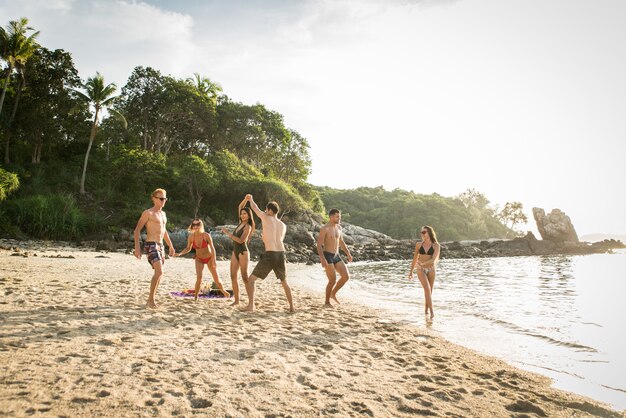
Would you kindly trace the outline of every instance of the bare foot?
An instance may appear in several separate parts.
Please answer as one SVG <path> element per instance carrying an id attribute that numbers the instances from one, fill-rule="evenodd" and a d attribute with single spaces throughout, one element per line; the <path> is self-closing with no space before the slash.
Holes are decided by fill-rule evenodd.
<path id="1" fill-rule="evenodd" d="M 324 308 L 333 308 L 333 306 L 330 302 L 326 302 L 324 305 Z"/>
<path id="2" fill-rule="evenodd" d="M 336 295 L 332 295 L 331 297 L 337 304 L 341 304 L 336 297 Z"/>
<path id="3" fill-rule="evenodd" d="M 224 297 L 226 298 L 230 298 L 231 296 L 229 292 L 225 291 L 223 292 L 222 292 Z"/>
<path id="4" fill-rule="evenodd" d="M 235 301 L 231 303 L 230 306 L 234 306 L 239 305 L 239 301 Z"/>
<path id="5" fill-rule="evenodd" d="M 154 302 L 147 302 L 146 306 L 151 309 L 158 309 L 159 306 Z"/>
<path id="6" fill-rule="evenodd" d="M 251 306 L 250 305 L 246 306 L 247 307 L 241 309 L 241 311 L 246 312 L 253 312 L 254 310 L 254 306 Z"/>
<path id="7" fill-rule="evenodd" d="M 295 308 L 291 307 L 290 306 L 289 312 L 291 313 L 295 313 Z"/>

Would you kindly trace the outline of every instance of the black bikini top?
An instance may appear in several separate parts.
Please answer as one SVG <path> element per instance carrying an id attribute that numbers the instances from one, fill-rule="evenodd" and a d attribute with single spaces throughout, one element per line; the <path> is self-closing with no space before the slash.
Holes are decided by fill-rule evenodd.
<path id="1" fill-rule="evenodd" d="M 419 254 L 423 254 L 432 255 L 434 254 L 434 245 L 431 244 L 431 246 L 427 252 L 424 250 L 423 245 L 420 245 L 419 251 L 418 249 Z"/>

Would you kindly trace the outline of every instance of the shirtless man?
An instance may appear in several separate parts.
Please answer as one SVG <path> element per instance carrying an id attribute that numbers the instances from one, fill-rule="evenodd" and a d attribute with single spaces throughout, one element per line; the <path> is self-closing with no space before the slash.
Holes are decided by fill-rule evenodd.
<path id="1" fill-rule="evenodd" d="M 247 311 L 253 311 L 255 307 L 254 303 L 255 281 L 259 278 L 264 280 L 272 269 L 276 276 L 280 280 L 285 293 L 289 306 L 289 312 L 295 312 L 293 303 L 291 290 L 288 284 L 286 276 L 286 269 L 285 248 L 283 242 L 286 231 L 286 226 L 277 216 L 279 211 L 279 207 L 277 203 L 272 201 L 267 204 L 265 211 L 261 211 L 258 206 L 254 201 L 252 195 L 248 194 L 245 199 L 250 202 L 250 206 L 254 212 L 262 220 L 262 238 L 265 248 L 265 252 L 260 258 L 252 273 L 245 284 L 249 300 L 248 305 L 242 310 Z"/>
<path id="2" fill-rule="evenodd" d="M 155 301 L 155 295 L 163 273 L 163 264 L 165 260 L 163 242 L 164 238 L 169 248 L 169 253 L 170 257 L 174 257 L 175 251 L 166 228 L 166 224 L 167 220 L 166 213 L 162 210 L 167 200 L 166 190 L 158 188 L 151 195 L 153 203 L 153 207 L 144 211 L 139 220 L 134 231 L 134 235 L 135 249 L 134 254 L 137 259 L 141 259 L 142 253 L 140 247 L 140 234 L 145 225 L 147 236 L 144 245 L 144 251 L 147 255 L 147 259 L 154 271 L 151 283 L 147 306 L 152 309 L 159 308 Z"/>
<path id="3" fill-rule="evenodd" d="M 340 247 L 348 257 L 348 262 L 352 262 L 352 257 L 342 237 L 342 227 L 340 226 L 341 216 L 341 212 L 334 208 L 329 211 L 329 222 L 321 228 L 317 241 L 317 248 L 322 266 L 325 270 L 328 279 L 328 283 L 326 289 L 326 295 L 325 306 L 332 307 L 330 301 L 331 297 L 337 304 L 341 303 L 336 299 L 336 294 L 345 284 L 349 279 L 349 272 L 345 264 L 339 254 Z M 337 283 L 336 279 L 336 275 L 337 271 L 341 277 Z"/>

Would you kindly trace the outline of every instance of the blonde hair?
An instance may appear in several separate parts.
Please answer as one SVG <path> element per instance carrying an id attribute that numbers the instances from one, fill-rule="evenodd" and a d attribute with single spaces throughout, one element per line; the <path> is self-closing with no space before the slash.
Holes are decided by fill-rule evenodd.
<path id="1" fill-rule="evenodd" d="M 167 193 L 166 190 L 165 190 L 161 188 L 157 188 L 152 192 L 151 197 L 155 197 L 157 193 L 161 192 L 164 196 L 165 197 Z"/>
<path id="2" fill-rule="evenodd" d="M 189 226 L 187 230 L 190 232 L 194 232 L 193 229 L 192 224 L 195 223 L 199 222 L 200 224 L 199 232 L 203 233 L 205 232 L 204 228 L 204 224 L 202 220 L 200 218 L 196 218 L 194 219 L 193 219 Z"/>

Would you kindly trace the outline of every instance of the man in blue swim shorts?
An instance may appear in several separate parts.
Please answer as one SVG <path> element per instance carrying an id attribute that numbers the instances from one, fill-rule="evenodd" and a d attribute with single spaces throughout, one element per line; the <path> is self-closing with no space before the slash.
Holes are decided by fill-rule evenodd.
<path id="1" fill-rule="evenodd" d="M 330 301 L 331 297 L 338 305 L 340 303 L 336 296 L 337 292 L 342 288 L 349 279 L 349 270 L 339 254 L 340 248 L 346 254 L 348 262 L 352 262 L 352 257 L 342 237 L 342 228 L 340 224 L 341 218 L 341 212 L 334 208 L 329 211 L 329 221 L 321 229 L 317 241 L 317 248 L 321 263 L 328 277 L 328 283 L 326 289 L 326 294 L 325 307 L 332 307 Z M 340 280 L 337 282 L 337 272 L 340 276 Z"/>

